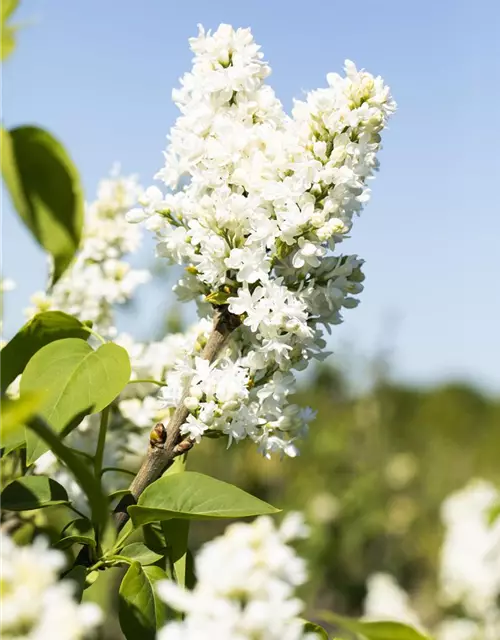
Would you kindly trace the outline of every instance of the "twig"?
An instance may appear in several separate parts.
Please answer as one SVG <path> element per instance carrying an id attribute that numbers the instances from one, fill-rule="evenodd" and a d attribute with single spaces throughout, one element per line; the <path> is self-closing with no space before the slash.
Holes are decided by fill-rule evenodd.
<path id="1" fill-rule="evenodd" d="M 127 509 L 131 504 L 135 504 L 145 488 L 162 475 L 173 463 L 176 457 L 190 450 L 194 443 L 190 438 L 182 438 L 180 432 L 182 425 L 186 422 L 189 412 L 184 403 L 189 394 L 189 384 L 183 394 L 166 428 L 162 423 L 158 423 L 151 432 L 147 455 L 129 488 L 130 494 L 124 496 L 115 509 L 116 519 L 116 526 L 120 531 L 128 519 Z M 232 331 L 239 326 L 240 322 L 239 318 L 228 311 L 227 307 L 217 307 L 214 314 L 213 329 L 203 350 L 202 357 L 210 362 L 214 361 L 221 351 Z"/>

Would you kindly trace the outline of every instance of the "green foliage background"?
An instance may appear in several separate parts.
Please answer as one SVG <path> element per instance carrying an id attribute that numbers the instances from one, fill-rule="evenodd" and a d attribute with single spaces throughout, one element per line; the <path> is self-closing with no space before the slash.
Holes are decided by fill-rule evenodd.
<path id="1" fill-rule="evenodd" d="M 430 622 L 437 617 L 435 591 L 439 550 L 442 540 L 440 509 L 442 501 L 452 492 L 463 487 L 471 478 L 479 476 L 500 482 L 500 398 L 492 398 L 465 384 L 451 383 L 422 389 L 409 387 L 380 377 L 369 392 L 353 395 L 344 376 L 333 369 L 325 366 L 318 369 L 312 380 L 303 387 L 296 400 L 319 411 L 298 458 L 268 461 L 260 457 L 251 444 L 241 443 L 225 452 L 225 441 L 205 441 L 191 453 L 187 467 L 214 474 L 283 509 L 304 511 L 312 528 L 312 536 L 301 549 L 309 564 L 311 579 L 304 594 L 311 610 L 326 608 L 354 615 L 361 613 L 367 576 L 378 571 L 390 572 L 414 596 L 425 619 Z M 192 543 L 199 543 L 213 535 L 215 527 L 197 523 L 192 530 Z"/>

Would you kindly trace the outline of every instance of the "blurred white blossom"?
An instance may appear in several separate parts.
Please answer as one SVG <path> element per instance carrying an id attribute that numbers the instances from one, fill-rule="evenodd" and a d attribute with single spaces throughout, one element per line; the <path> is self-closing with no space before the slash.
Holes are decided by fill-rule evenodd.
<path id="1" fill-rule="evenodd" d="M 2 639 L 7 640 L 77 640 L 89 637 L 101 621 L 101 612 L 97 605 L 90 603 L 78 604 L 73 598 L 76 586 L 71 580 L 58 581 L 58 575 L 67 562 L 63 553 L 49 548 L 46 540 L 38 538 L 29 546 L 18 546 L 6 535 L 0 534 L 2 574 L 1 581 L 1 617 Z"/>
<path id="2" fill-rule="evenodd" d="M 337 517 L 341 509 L 341 501 L 331 493 L 327 492 L 322 492 L 315 495 L 310 499 L 308 509 L 308 515 L 311 521 L 321 524 L 327 524 L 333 522 Z"/>
<path id="3" fill-rule="evenodd" d="M 101 181 L 98 187 L 97 199 L 86 207 L 85 218 L 80 249 L 75 260 L 49 293 L 43 292 L 35 293 L 31 299 L 33 306 L 26 310 L 28 316 L 47 310 L 60 310 L 76 316 L 81 320 L 92 321 L 95 330 L 108 336 L 114 336 L 116 332 L 114 322 L 113 305 L 126 303 L 131 297 L 137 286 L 148 281 L 150 275 L 148 271 L 133 269 L 128 262 L 122 260 L 124 255 L 136 252 L 140 245 L 142 233 L 139 228 L 130 226 L 125 219 L 125 214 L 136 200 L 141 188 L 135 176 L 122 177 L 118 175 L 118 167 L 115 166 L 109 178 Z"/>
<path id="4" fill-rule="evenodd" d="M 442 516 L 445 533 L 440 555 L 439 590 L 442 620 L 433 626 L 432 635 L 437 640 L 498 640 L 500 636 L 500 608 L 498 604 L 500 593 L 500 520 L 493 524 L 489 523 L 489 514 L 492 508 L 500 503 L 500 492 L 489 482 L 479 479 L 472 481 L 462 489 L 450 495 L 442 504 Z M 371 619 L 387 618 L 422 626 L 410 598 L 393 577 L 387 574 L 374 574 L 367 580 L 367 594 L 364 606 L 366 616 Z M 446 609 L 457 604 L 463 609 L 464 617 L 450 617 Z"/>
<path id="5" fill-rule="evenodd" d="M 406 623 L 411 625 L 420 626 L 418 617 L 411 605 L 409 596 L 398 584 L 394 577 L 385 573 L 377 573 L 371 575 L 367 582 L 367 593 L 364 605 L 364 610 L 366 618 L 372 620 L 392 620 Z"/>
<path id="6" fill-rule="evenodd" d="M 496 609 L 500 591 L 500 519 L 492 525 L 489 522 L 489 513 L 492 508 L 500 503 L 500 492 L 489 482 L 479 479 L 470 482 L 465 488 L 453 494 L 446 499 L 442 507 L 442 518 L 445 529 L 445 538 L 441 552 L 440 573 L 441 596 L 444 604 L 448 605 L 461 603 L 470 616 L 485 617 L 491 609 Z"/>
<path id="7" fill-rule="evenodd" d="M 239 523 L 228 526 L 223 535 L 205 544 L 196 557 L 197 583 L 193 591 L 186 591 L 173 582 L 162 582 L 157 585 L 159 595 L 171 607 L 186 614 L 183 621 L 168 623 L 158 634 L 159 640 L 204 640 L 211 637 L 220 640 L 303 640 L 317 638 L 315 634 L 305 633 L 300 617 L 305 605 L 295 594 L 296 588 L 306 581 L 306 565 L 288 543 L 295 538 L 307 535 L 307 530 L 299 514 L 292 513 L 287 516 L 278 529 L 270 517 L 259 517 L 251 523 Z"/>

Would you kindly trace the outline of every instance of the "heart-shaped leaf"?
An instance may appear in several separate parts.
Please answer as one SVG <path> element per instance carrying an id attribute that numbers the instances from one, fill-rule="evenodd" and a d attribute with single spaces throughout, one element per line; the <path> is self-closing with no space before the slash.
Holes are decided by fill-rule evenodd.
<path id="1" fill-rule="evenodd" d="M 159 599 L 154 587 L 156 582 L 167 578 L 166 573 L 160 568 L 156 566 L 150 566 L 142 567 L 139 562 L 134 562 L 129 568 L 121 583 L 119 591 L 119 618 L 122 631 L 128 640 L 155 640 L 156 632 L 165 622 L 167 611 L 166 605 Z"/>
<path id="2" fill-rule="evenodd" d="M 163 557 L 162 555 L 148 548 L 144 543 L 138 542 L 134 543 L 131 543 L 125 546 L 120 553 L 120 556 L 123 556 L 138 562 L 142 565 L 149 565 L 155 563 Z"/>
<path id="3" fill-rule="evenodd" d="M 56 340 L 67 338 L 79 338 L 86 340 L 90 335 L 85 325 L 76 318 L 60 311 L 47 311 L 36 315 L 24 325 L 21 329 L 7 344 L 1 351 L 0 373 L 2 392 L 23 372 L 28 362 L 36 352 L 46 345 Z"/>
<path id="4" fill-rule="evenodd" d="M 53 282 L 57 281 L 71 262 L 79 246 L 84 216 L 84 204 L 83 193 L 78 172 L 62 144 L 45 130 L 32 126 L 23 126 L 7 131 L 2 130 L 2 174 L 13 203 L 19 215 L 40 245 L 53 256 L 54 263 Z"/>
<path id="5" fill-rule="evenodd" d="M 17 511 L 21 511 L 37 509 L 56 505 L 67 504 L 69 501 L 67 493 L 63 486 L 58 483 L 53 479 L 42 476 L 26 476 L 13 481 L 5 487 L 1 495 L 2 509 Z"/>
<path id="6" fill-rule="evenodd" d="M 172 518 L 205 519 L 236 518 L 276 513 L 280 511 L 259 499 L 232 485 L 196 472 L 185 472 L 164 476 L 152 483 L 143 493 L 139 499 L 138 504 L 130 506 L 128 510 L 135 527 L 153 522 L 168 520 Z"/>
<path id="7" fill-rule="evenodd" d="M 60 433 L 75 416 L 84 412 L 92 413 L 101 411 L 114 400 L 130 379 L 130 363 L 126 350 L 117 345 L 110 343 L 101 346 L 95 351 L 83 340 L 68 338 L 50 343 L 38 351 L 30 360 L 23 374 L 20 387 L 22 396 L 27 393 L 38 392 L 43 393 L 44 403 L 39 413 L 56 432 Z M 27 432 L 27 459 L 30 464 L 49 448 L 34 433 Z"/>
<path id="8" fill-rule="evenodd" d="M 24 399 L 12 400 L 6 397 L 1 400 L 1 421 L 0 430 L 3 455 L 6 455 L 24 443 L 25 437 L 25 431 L 24 426 L 27 420 L 36 413 L 42 404 L 42 398 L 40 394 L 28 394 L 22 398 Z"/>

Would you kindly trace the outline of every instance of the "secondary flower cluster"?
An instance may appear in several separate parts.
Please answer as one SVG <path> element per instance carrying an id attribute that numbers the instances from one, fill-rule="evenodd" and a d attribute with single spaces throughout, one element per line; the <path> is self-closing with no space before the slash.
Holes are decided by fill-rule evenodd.
<path id="1" fill-rule="evenodd" d="M 250 524 L 240 523 L 230 525 L 223 535 L 205 544 L 196 557 L 197 583 L 193 591 L 186 591 L 173 582 L 162 582 L 157 585 L 159 595 L 168 605 L 185 614 L 183 622 L 169 622 L 159 633 L 158 640 L 201 640 L 207 638 L 222 640 L 313 640 L 318 635 L 304 632 L 304 624 L 299 617 L 305 605 L 295 595 L 295 589 L 306 581 L 305 563 L 287 543 L 308 533 L 299 514 L 289 514 L 280 527 L 276 527 L 270 517 L 259 517 Z"/>
<path id="2" fill-rule="evenodd" d="M 0 533 L 0 549 L 2 569 L 1 609 L 2 613 L 2 637 L 6 640 L 22 639 L 27 640 L 79 640 L 92 634 L 101 619 L 101 612 L 97 605 L 89 603 L 77 604 L 73 597 L 76 585 L 69 579 L 58 582 L 58 575 L 66 563 L 63 552 L 50 549 L 45 539 L 37 538 L 32 545 L 19 547 L 6 535 Z"/>
<path id="3" fill-rule="evenodd" d="M 498 604 L 500 595 L 500 519 L 493 524 L 489 523 L 489 515 L 492 509 L 500 504 L 500 493 L 489 481 L 475 480 L 459 491 L 449 496 L 442 505 L 442 518 L 445 529 L 444 541 L 441 549 L 438 591 L 438 601 L 443 610 L 443 620 L 433 628 L 433 637 L 437 640 L 497 640 L 500 636 L 500 608 Z M 385 574 L 375 574 L 367 581 L 368 592 L 365 604 L 365 615 L 371 619 L 393 619 L 418 626 L 422 626 L 408 596 L 392 576 Z M 445 613 L 448 608 L 463 612 L 461 618 Z"/>
<path id="4" fill-rule="evenodd" d="M 126 223 L 125 214 L 136 200 L 141 189 L 135 176 L 120 177 L 116 168 L 109 179 L 101 180 L 98 189 L 97 200 L 87 206 L 81 247 L 75 261 L 49 293 L 39 292 L 33 295 L 31 302 L 35 306 L 27 310 L 28 315 L 51 309 L 62 310 L 83 320 L 93 321 L 95 330 L 110 336 L 114 335 L 113 312 L 112 308 L 114 304 L 122 304 L 129 300 L 138 285 L 148 281 L 149 275 L 148 271 L 132 269 L 129 263 L 123 260 L 124 255 L 137 251 L 141 240 L 141 231 Z"/>
<path id="5" fill-rule="evenodd" d="M 178 381 L 192 376 L 188 406 L 191 412 L 185 431 L 198 440 L 207 429 L 223 431 L 236 441 L 251 436 L 266 455 L 275 450 L 295 456 L 295 440 L 305 429 L 309 412 L 303 415 L 285 399 L 293 386 L 292 368 L 303 368 L 311 358 L 324 355 L 323 329 L 342 322 L 341 309 L 355 307 L 362 285 L 361 260 L 356 256 L 332 256 L 333 249 L 351 229 L 352 219 L 370 197 L 367 182 L 378 165 L 376 155 L 380 147 L 380 134 L 396 105 L 382 80 L 356 68 L 352 62 L 346 62 L 345 77 L 329 73 L 327 88 L 310 92 L 304 102 L 295 102 L 292 117 L 287 116 L 271 88 L 264 81 L 271 72 L 249 30 L 222 25 L 212 34 L 203 30 L 189 42 L 195 55 L 192 71 L 185 74 L 173 96 L 181 114 L 171 132 L 163 169 L 157 175 L 172 192 L 164 194 L 156 187 L 149 187 L 139 200 L 143 208 L 130 210 L 128 218 L 132 223 L 147 219 L 146 225 L 157 233 L 157 254 L 186 267 L 186 274 L 175 288 L 181 300 L 195 299 L 226 307 L 243 322 L 232 345 L 213 368 L 199 359 L 180 369 L 166 394 L 176 402 L 180 397 Z"/>
<path id="6" fill-rule="evenodd" d="M 154 343 L 150 345 L 135 343 L 127 335 L 117 336 L 114 305 L 131 301 L 138 285 L 147 282 L 150 277 L 149 271 L 132 268 L 126 257 L 139 249 L 142 238 L 142 230 L 129 224 L 124 216 L 136 200 L 141 188 L 135 176 L 120 176 L 116 167 L 109 177 L 99 183 L 96 200 L 87 205 L 80 249 L 74 262 L 49 293 L 35 293 L 31 300 L 35 306 L 26 311 L 29 316 L 41 311 L 58 310 L 77 316 L 81 321 L 91 320 L 96 331 L 126 347 L 129 352 L 135 377 L 155 378 L 164 376 L 165 367 L 169 366 L 168 353 L 172 342 L 171 338 L 164 344 Z M 128 429 L 122 430 L 118 439 L 115 427 L 119 416 L 114 412 L 106 444 L 104 466 L 121 467 L 128 444 L 127 437 L 133 438 L 137 430 L 145 426 L 144 420 L 135 425 L 131 411 L 131 401 L 148 408 L 149 426 L 161 409 L 161 403 L 154 398 L 145 397 L 152 392 L 152 386 L 129 385 L 123 407 Z M 49 451 L 36 462 L 37 472 L 52 475 L 65 487 L 74 503 L 84 511 L 88 510 L 84 494 L 69 472 L 59 464 L 53 453 Z M 69 445 L 90 455 L 94 455 L 100 416 L 93 415 L 84 419 L 81 425 L 68 436 Z M 127 475 L 106 473 L 103 479 L 109 492 L 126 485 Z M 8 390 L 10 397 L 18 394 L 18 379 Z"/>

